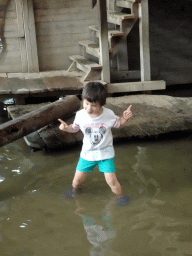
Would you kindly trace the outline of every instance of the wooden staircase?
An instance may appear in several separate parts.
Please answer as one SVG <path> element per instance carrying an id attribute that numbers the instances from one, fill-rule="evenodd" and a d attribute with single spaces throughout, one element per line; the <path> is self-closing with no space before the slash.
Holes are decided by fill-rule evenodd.
<path id="1" fill-rule="evenodd" d="M 161 89 L 165 89 L 165 81 L 151 81 L 150 66 L 149 41 L 148 12 L 148 0 L 138 1 L 131 0 L 119 1 L 109 1 L 107 5 L 107 11 L 101 8 L 106 8 L 102 6 L 104 0 L 100 0 L 100 17 L 102 19 L 100 27 L 95 25 L 89 26 L 92 36 L 92 40 L 79 41 L 79 44 L 82 48 L 83 56 L 76 55 L 68 57 L 73 61 L 68 70 L 68 71 L 81 70 L 86 74 L 82 78 L 82 82 L 86 82 L 92 80 L 102 80 L 108 84 L 113 85 L 109 87 L 114 89 L 110 92 L 121 91 L 131 91 Z M 127 37 L 138 19 L 139 19 L 140 47 L 140 70 L 132 71 L 128 70 Z M 121 74 L 131 79 L 141 80 L 138 82 L 128 82 L 113 84 L 111 83 L 112 73 L 121 79 Z M 102 33 L 106 33 L 108 38 L 107 47 L 101 46 L 101 45 L 105 39 L 100 37 L 102 37 Z M 109 71 L 109 77 L 106 75 L 102 75 L 102 71 L 106 73 L 107 67 Z M 116 64 L 116 70 L 114 70 L 114 61 Z M 106 11 L 106 25 L 105 22 L 105 11 Z"/>

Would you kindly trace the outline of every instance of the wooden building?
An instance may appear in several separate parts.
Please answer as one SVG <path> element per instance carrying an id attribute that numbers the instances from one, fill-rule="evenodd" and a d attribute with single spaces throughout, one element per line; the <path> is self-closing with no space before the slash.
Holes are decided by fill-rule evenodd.
<path id="1" fill-rule="evenodd" d="M 77 76 L 82 86 L 84 82 L 91 80 L 100 80 L 108 84 L 109 92 L 118 92 L 139 91 L 165 89 L 165 81 L 151 81 L 150 55 L 149 46 L 149 31 L 148 0 L 91 0 L 49 0 L 45 1 L 39 0 L 1 0 L 0 5 L 0 39 L 2 37 L 3 49 L 0 55 L 0 72 L 1 84 L 4 82 L 2 95 L 6 93 L 5 83 L 5 79 L 18 78 L 23 82 L 27 76 L 28 79 L 46 77 L 50 74 L 52 78 L 56 76 L 58 77 L 69 74 L 72 72 L 79 72 Z M 140 51 L 140 68 L 134 70 L 128 56 L 127 41 L 130 32 L 136 23 L 139 29 Z M 9 82 L 6 83 L 10 86 L 7 92 L 16 94 L 20 92 L 24 94 L 30 93 L 30 89 L 14 91 Z"/>

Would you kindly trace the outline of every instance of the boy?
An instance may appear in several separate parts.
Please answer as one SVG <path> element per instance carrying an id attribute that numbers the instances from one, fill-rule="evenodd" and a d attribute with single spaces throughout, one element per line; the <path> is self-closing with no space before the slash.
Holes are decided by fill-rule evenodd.
<path id="1" fill-rule="evenodd" d="M 75 194 L 77 190 L 85 180 L 87 176 L 87 173 L 93 171 L 94 166 L 98 165 L 99 171 L 104 173 L 105 179 L 107 183 L 110 187 L 113 193 L 117 195 L 117 200 L 120 202 L 128 201 L 128 199 L 123 193 L 121 186 L 118 181 L 115 173 L 114 156 L 113 139 L 111 129 L 112 127 L 117 128 L 124 125 L 132 116 L 131 105 L 124 111 L 121 117 L 116 116 L 112 110 L 102 107 L 106 104 L 107 92 L 104 86 L 99 82 L 89 82 L 84 88 L 82 94 L 83 105 L 83 109 L 77 112 L 73 124 L 67 125 L 63 120 L 59 119 L 57 120 L 61 123 L 59 127 L 62 131 L 69 132 L 73 133 L 79 131 L 79 129 L 83 132 L 84 136 L 82 149 L 80 157 L 72 184 L 72 188 L 71 192 Z"/>

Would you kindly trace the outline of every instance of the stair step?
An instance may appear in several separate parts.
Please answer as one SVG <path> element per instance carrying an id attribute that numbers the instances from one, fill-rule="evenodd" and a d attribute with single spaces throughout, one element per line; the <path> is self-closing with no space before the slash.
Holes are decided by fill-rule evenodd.
<path id="1" fill-rule="evenodd" d="M 113 23 L 119 25 L 121 25 L 123 20 L 131 19 L 135 19 L 135 15 L 131 14 L 127 14 L 119 12 L 109 12 L 108 15 L 107 20 L 109 23 Z"/>
<path id="2" fill-rule="evenodd" d="M 109 37 L 118 36 L 124 36 L 124 32 L 116 30 L 110 30 L 109 28 L 108 33 Z M 96 36 L 99 37 L 99 29 L 97 25 L 92 25 L 94 26 L 89 26 L 89 29 L 92 30 L 96 32 Z"/>
<path id="3" fill-rule="evenodd" d="M 131 9 L 134 2 L 135 1 L 116 1 L 116 6 L 124 8 L 128 8 Z"/>
<path id="4" fill-rule="evenodd" d="M 79 41 L 79 44 L 85 47 L 86 48 L 86 52 L 98 58 L 100 57 L 100 53 L 99 46 L 98 44 L 92 41 L 86 40 L 84 41 Z"/>
<path id="5" fill-rule="evenodd" d="M 74 56 L 69 56 L 69 59 L 73 60 L 72 67 L 75 62 L 76 64 L 76 68 L 80 69 L 81 70 L 85 73 L 82 77 L 82 81 L 86 81 L 97 80 L 101 79 L 101 76 L 102 66 L 98 64 L 97 63 L 87 59 L 85 57 L 78 55 L 72 55 Z"/>
<path id="6" fill-rule="evenodd" d="M 82 56 L 78 55 L 71 55 L 73 56 L 69 56 L 69 60 L 70 59 L 75 62 L 76 62 L 77 66 L 77 68 L 78 68 L 83 71 L 86 72 L 88 72 L 90 70 L 101 70 L 102 68 L 102 66 L 90 60 L 89 60 Z"/>

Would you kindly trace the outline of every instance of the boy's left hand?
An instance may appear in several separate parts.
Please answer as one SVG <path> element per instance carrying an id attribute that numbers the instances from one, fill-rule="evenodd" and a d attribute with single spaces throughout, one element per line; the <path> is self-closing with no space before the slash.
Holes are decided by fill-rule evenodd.
<path id="1" fill-rule="evenodd" d="M 128 109 L 124 111 L 123 114 L 123 118 L 126 120 L 130 119 L 132 117 L 132 113 L 131 109 L 132 105 L 131 105 L 127 108 Z"/>

